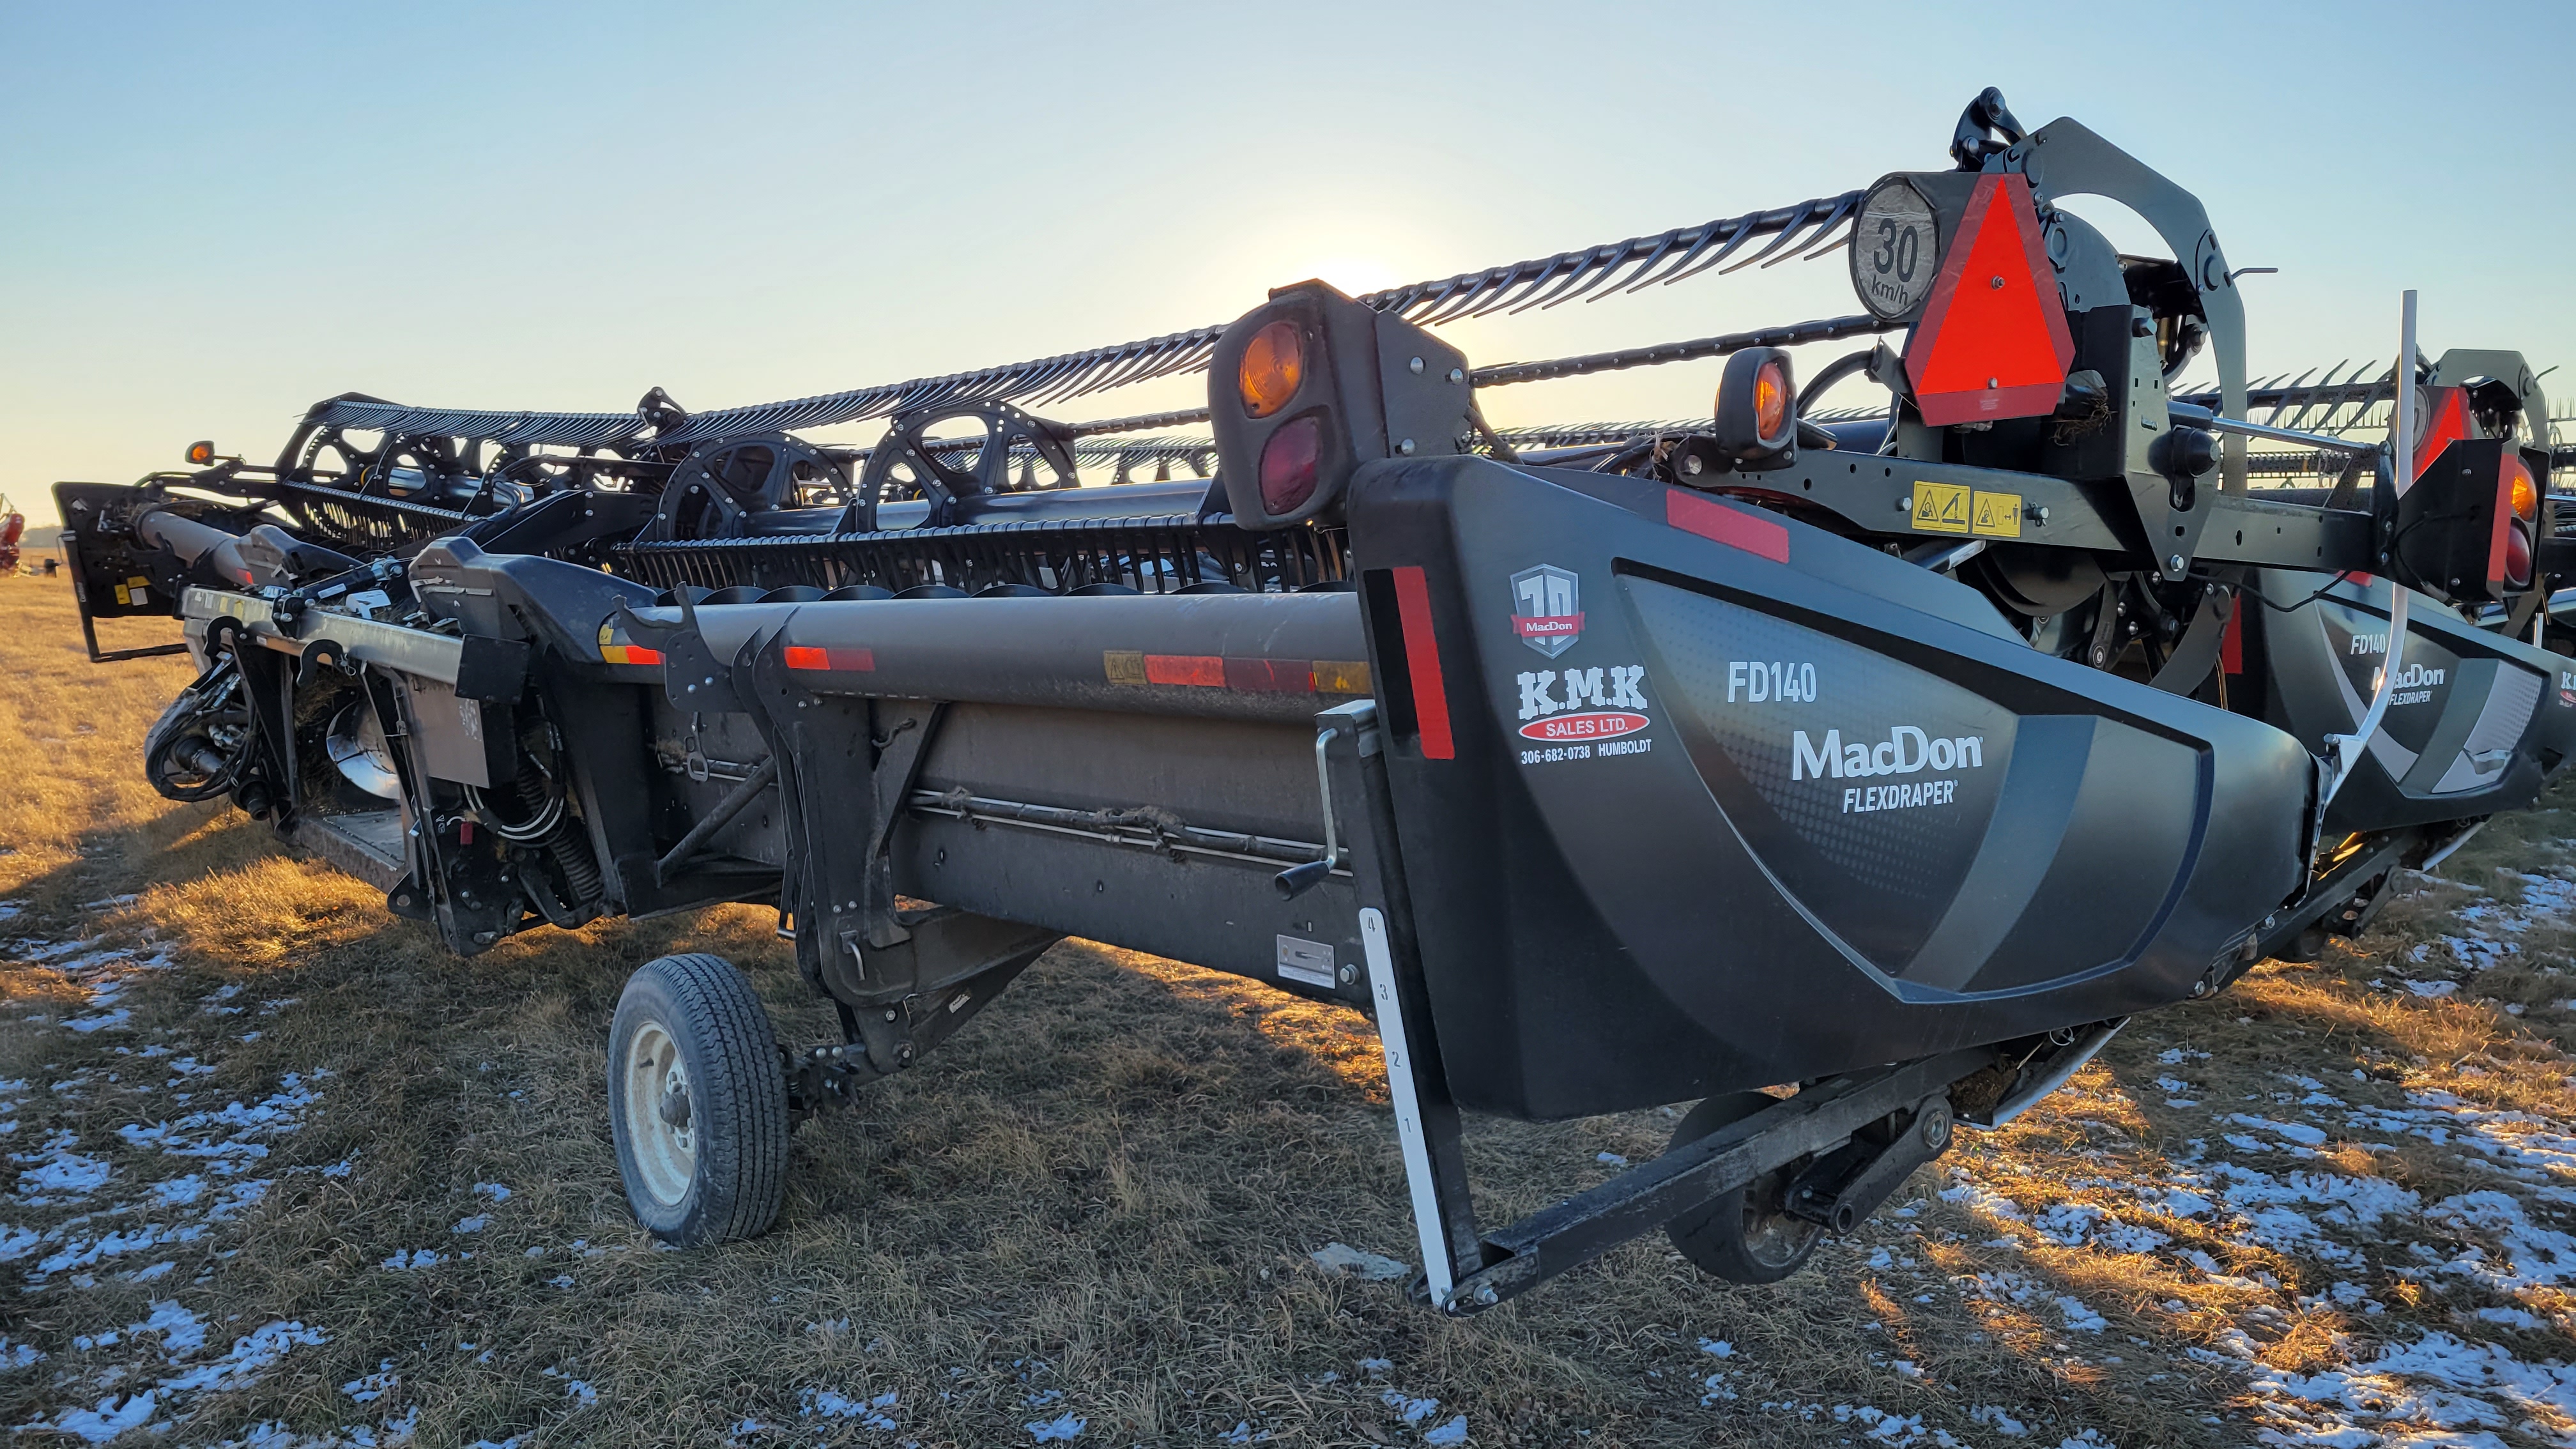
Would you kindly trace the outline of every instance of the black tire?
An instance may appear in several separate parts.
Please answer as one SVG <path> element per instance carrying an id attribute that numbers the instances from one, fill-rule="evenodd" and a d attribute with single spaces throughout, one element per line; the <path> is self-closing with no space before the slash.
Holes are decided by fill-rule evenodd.
<path id="1" fill-rule="evenodd" d="M 1782 1197 L 1801 1164 L 1793 1163 L 1668 1223 L 1666 1231 L 1677 1251 L 1702 1270 L 1729 1281 L 1751 1285 L 1771 1284 L 1787 1278 L 1805 1264 L 1824 1235 L 1824 1226 L 1789 1214 L 1781 1206 Z M 1671 1142 L 1676 1147 L 1705 1136 L 1775 1104 L 1775 1099 L 1761 1093 L 1745 1092 L 1712 1096 L 1696 1106 L 1676 1129 Z"/>
<path id="2" fill-rule="evenodd" d="M 639 967 L 624 989 L 612 1026 L 608 1070 L 613 1137 L 628 1201 L 638 1221 L 654 1236 L 680 1247 L 708 1246 L 755 1237 L 771 1228 L 783 1203 L 791 1124 L 784 1076 L 771 1023 L 748 981 L 731 963 L 715 955 L 664 956 Z"/>

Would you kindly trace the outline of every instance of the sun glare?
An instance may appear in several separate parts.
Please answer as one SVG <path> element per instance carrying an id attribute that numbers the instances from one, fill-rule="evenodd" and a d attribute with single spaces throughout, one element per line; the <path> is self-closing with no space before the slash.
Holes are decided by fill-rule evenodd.
<path id="1" fill-rule="evenodd" d="M 1415 279 L 1400 275 L 1390 264 L 1378 259 L 1344 254 L 1313 260 L 1291 270 L 1296 279 L 1314 278 L 1322 280 L 1346 294 L 1355 296 L 1393 288 Z"/>

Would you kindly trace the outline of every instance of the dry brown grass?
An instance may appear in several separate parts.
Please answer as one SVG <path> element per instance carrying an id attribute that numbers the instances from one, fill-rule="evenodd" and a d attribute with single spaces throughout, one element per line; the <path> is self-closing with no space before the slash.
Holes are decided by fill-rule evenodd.
<path id="1" fill-rule="evenodd" d="M 1396 1287 L 1325 1275 L 1306 1256 L 1331 1240 L 1410 1259 L 1412 1238 L 1374 1042 L 1358 1018 L 1180 964 L 1069 942 L 923 1068 L 798 1131 L 792 1195 L 776 1233 L 698 1255 L 656 1252 L 625 1214 L 604 1121 L 604 1028 L 627 971 L 657 953 L 711 949 L 747 968 L 791 1040 L 829 1033 L 758 909 L 531 934 L 468 962 L 447 958 L 357 882 L 280 854 L 239 814 L 160 802 L 139 780 L 140 732 L 185 676 L 172 662 L 86 666 L 62 585 L 0 579 L 0 759 L 0 898 L 20 905 L 0 979 L 0 1081 L 26 1079 L 5 1151 L 65 1140 L 112 1171 L 86 1196 L 0 1205 L 0 1224 L 55 1232 L 45 1251 L 190 1217 L 152 1205 L 151 1186 L 206 1167 L 118 1134 L 233 1101 L 259 1103 L 296 1074 L 318 1097 L 244 1174 L 274 1185 L 203 1237 L 0 1286 L 0 1334 L 47 1357 L 0 1373 L 0 1424 L 27 1425 L 143 1389 L 176 1372 L 151 1334 L 85 1350 L 74 1344 L 174 1301 L 209 1323 L 207 1355 L 275 1319 L 318 1333 L 239 1388 L 160 1395 L 149 1417 L 186 1445 L 243 1437 L 263 1422 L 318 1436 L 416 1411 L 420 1442 L 1032 1444 L 1031 1424 L 1077 1415 L 1083 1444 L 1212 1444 L 1241 1423 L 1284 1444 L 1409 1444 L 1463 1413 L 1470 1445 L 1587 1445 L 2053 1443 L 2088 1429 L 2119 1445 L 2243 1443 L 2275 1410 L 2249 1387 L 2238 1346 L 2275 1370 L 2314 1373 L 2434 1327 L 2539 1360 L 2573 1321 L 2564 1293 L 2518 1300 L 2557 1327 L 2528 1332 L 2462 1318 L 2489 1297 L 2420 1268 L 2407 1243 L 2457 1248 L 2420 1220 L 2327 1235 L 2363 1266 L 2253 1242 L 2233 1218 L 2155 1216 L 2134 1189 L 2229 1158 L 2223 1114 L 2284 1117 L 2282 1071 L 2327 1081 L 2354 1107 L 2402 1108 L 2411 1089 L 2569 1121 L 2564 921 L 2527 931 L 2526 950 L 2440 1001 L 2373 986 L 2412 947 L 2453 935 L 2472 892 L 2434 885 L 2396 906 L 2372 940 L 2309 969 L 2267 965 L 2222 999 L 2143 1020 L 2055 1102 L 1923 1175 L 1897 1208 L 1775 1290 L 1714 1285 L 1651 1239 L 1478 1320 L 1455 1324 L 1404 1304 Z M 1478 1124 L 1469 1144 L 1489 1213 L 1521 1211 L 1660 1149 L 1670 1112 L 1552 1125 Z M 2337 1133 L 2308 1160 L 2246 1160 L 2404 1186 L 2429 1203 L 2497 1180 L 2422 1136 Z M 2493 890 L 2496 866 L 2564 867 L 2565 793 L 2547 810 L 2497 825 L 2443 874 Z M 2026 1220 L 2071 1203 L 2168 1238 L 2154 1247 L 2055 1243 Z M 82 1035 L 63 1027 L 112 978 L 128 1020 Z M 811 1413 L 816 1389 L 872 1400 L 897 1428 Z M 30 960 L 70 940 L 161 969 Z M 342 1389 L 384 1363 L 400 1384 L 363 1406 Z M 2547 1443 L 2537 1410 L 2495 1428 L 2506 1443 Z M 2366 1315 L 2328 1290 L 2350 1276 L 2384 1311 Z M 421 1248 L 458 1256 L 422 1270 L 381 1265 Z M 2189 1080 L 2198 1108 L 2167 1107 L 2162 1075 Z M 1972 1413 L 1990 1405 L 2029 1427 L 2018 1441 Z M 185 1056 L 211 1073 L 164 1077 Z M 1403 1399 L 1440 1401 L 1407 1423 Z M 2103 1321 L 2071 1322 L 2062 1295 Z"/>

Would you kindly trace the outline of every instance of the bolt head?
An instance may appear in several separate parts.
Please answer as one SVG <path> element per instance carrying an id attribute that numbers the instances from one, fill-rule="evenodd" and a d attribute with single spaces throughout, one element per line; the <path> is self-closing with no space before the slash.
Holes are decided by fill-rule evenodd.
<path id="1" fill-rule="evenodd" d="M 1447 380 L 1454 385 L 1464 383 L 1466 375 L 1462 368 L 1453 367 L 1447 374 Z"/>
<path id="2" fill-rule="evenodd" d="M 2005 279 L 1999 275 L 1991 277 L 1990 284 L 1991 289 L 2001 290 L 2005 284 Z"/>
<path id="3" fill-rule="evenodd" d="M 1401 439 L 1397 446 L 1397 452 L 1404 456 L 1411 456 L 1416 450 L 1416 445 L 1414 440 L 1410 438 Z"/>
<path id="4" fill-rule="evenodd" d="M 1355 983 L 1357 976 L 1356 966 L 1345 963 L 1338 968 L 1337 977 L 1341 984 L 1348 985 Z"/>
<path id="5" fill-rule="evenodd" d="M 1425 360 L 1418 356 L 1409 359 L 1409 371 L 1415 375 L 1421 375 L 1425 369 Z"/>
<path id="6" fill-rule="evenodd" d="M 1485 1305 L 1490 1306 L 1498 1302 L 1498 1292 L 1491 1284 L 1483 1286 L 1479 1289 L 1476 1296 L 1479 1303 Z"/>
<path id="7" fill-rule="evenodd" d="M 1898 511 L 1911 512 L 1914 508 L 1914 499 L 1910 496 L 1900 496 L 1894 500 L 1894 506 Z"/>
<path id="8" fill-rule="evenodd" d="M 2169 556 L 2168 563 L 2169 572 L 2181 573 L 2185 567 L 2183 556 L 2177 553 Z"/>

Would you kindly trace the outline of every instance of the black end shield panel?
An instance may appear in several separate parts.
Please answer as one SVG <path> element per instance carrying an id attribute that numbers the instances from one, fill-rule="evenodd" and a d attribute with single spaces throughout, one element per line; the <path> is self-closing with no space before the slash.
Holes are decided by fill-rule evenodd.
<path id="1" fill-rule="evenodd" d="M 2301 882 L 2314 769 L 2296 740 L 2260 723 L 2030 651 L 1973 591 L 1866 547 L 1770 514 L 1637 480 L 1446 459 L 1372 466 L 1356 482 L 1351 519 L 1393 764 L 1399 824 L 1444 1056 L 1462 1102 L 1541 1118 L 1605 1111 L 1827 1074 L 2119 1015 L 2188 997 Z"/>
<path id="2" fill-rule="evenodd" d="M 2389 708 L 2354 777 L 2336 797 L 2325 824 L 2335 834 L 2474 818 L 2531 804 L 2546 778 L 2576 750 L 2576 672 L 2563 657 L 2470 623 L 2419 593 L 2410 603 L 2408 637 L 2395 671 Z M 2248 607 L 2243 665 L 2251 675 L 2239 706 L 2322 751 L 2327 734 L 2349 732 L 2363 717 L 2389 659 L 2390 581 L 2337 581 L 2330 575 L 2271 571 L 2255 583 L 2267 607 Z"/>

